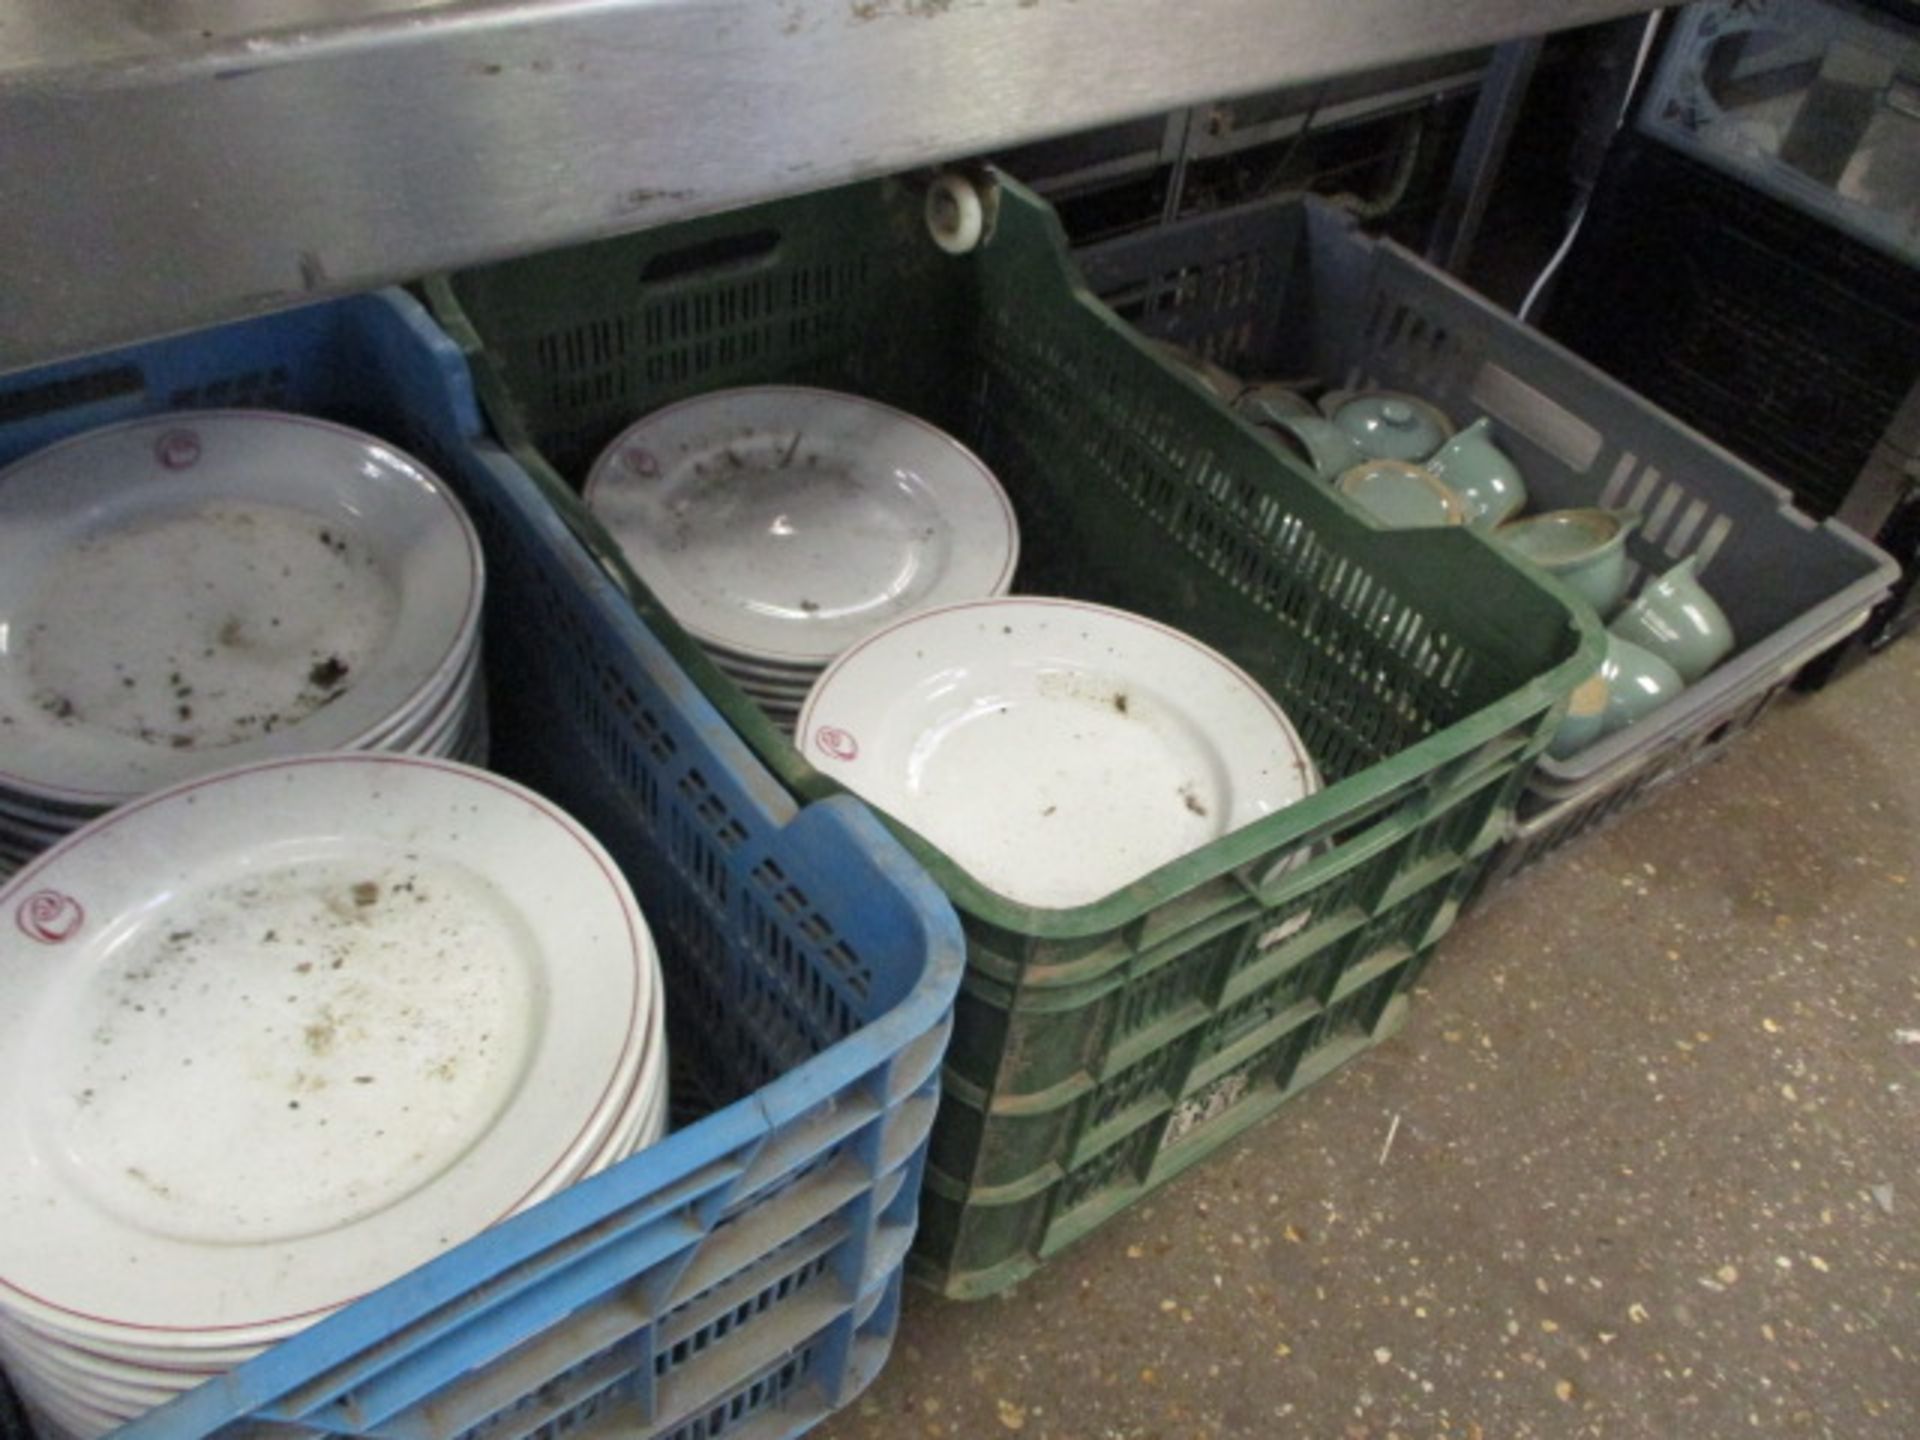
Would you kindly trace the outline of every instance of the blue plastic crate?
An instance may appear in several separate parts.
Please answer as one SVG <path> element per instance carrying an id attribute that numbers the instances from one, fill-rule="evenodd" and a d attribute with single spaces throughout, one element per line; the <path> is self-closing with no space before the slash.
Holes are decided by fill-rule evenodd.
<path id="1" fill-rule="evenodd" d="M 481 531 L 490 573 L 485 638 L 497 768 L 540 789 L 588 824 L 621 862 L 660 943 L 670 1002 L 677 1130 L 658 1145 L 476 1238 L 120 1432 L 156 1440 L 292 1426 L 290 1433 L 421 1437 L 551 1437 L 590 1418 L 632 1437 L 796 1436 L 860 1392 L 890 1348 L 964 947 L 950 906 L 861 803 L 843 797 L 799 808 L 727 728 L 516 466 L 484 436 L 463 358 L 408 296 L 368 295 L 0 379 L 0 464 L 81 428 L 162 410 L 235 405 L 293 409 L 358 425 L 415 452 L 458 490 Z"/>

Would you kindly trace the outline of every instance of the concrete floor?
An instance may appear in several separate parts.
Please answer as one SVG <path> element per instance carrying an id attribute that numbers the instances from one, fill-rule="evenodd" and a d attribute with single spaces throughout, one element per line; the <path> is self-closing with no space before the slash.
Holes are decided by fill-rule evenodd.
<path id="1" fill-rule="evenodd" d="M 1817 697 L 1789 698 L 1732 754 L 1513 882 L 1460 924 L 1428 972 L 1404 1032 L 1000 1299 L 963 1306 L 913 1292 L 892 1361 L 872 1390 L 816 1434 L 822 1440 L 1019 1436 L 1026 1440 L 1164 1440 L 1226 1436 L 1503 1440 L 1520 1437 L 1920 1436 L 1920 743 L 1920 643 L 1909 642 Z"/>

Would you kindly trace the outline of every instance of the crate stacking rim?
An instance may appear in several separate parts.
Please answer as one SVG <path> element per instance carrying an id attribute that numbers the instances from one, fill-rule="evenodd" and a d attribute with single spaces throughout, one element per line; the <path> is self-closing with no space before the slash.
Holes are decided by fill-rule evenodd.
<path id="1" fill-rule="evenodd" d="M 316 414 L 362 427 L 414 452 L 458 492 L 482 535 L 490 575 L 484 641 L 495 727 L 494 766 L 560 802 L 608 847 L 634 887 L 660 948 L 668 995 L 676 1130 L 653 1147 L 444 1254 L 259 1357 L 124 1428 L 144 1440 L 261 1433 L 541 1438 L 593 1422 L 652 1440 L 798 1436 L 869 1383 L 890 1346 L 964 944 L 950 906 L 864 806 L 848 798 L 798 806 L 730 732 L 558 520 L 519 467 L 483 436 L 464 360 L 416 302 L 396 292 L 340 301 L 0 379 L 0 463 L 86 427 L 160 411 L 253 405 Z"/>
<path id="2" fill-rule="evenodd" d="M 771 771 L 802 797 L 837 791 L 708 660 L 633 574 L 575 493 L 598 451 L 636 416 L 704 390 L 751 384 L 814 384 L 871 396 L 940 425 L 979 453 L 1003 481 L 1022 525 L 1020 593 L 1066 595 L 1134 610 L 1197 636 L 1245 668 L 1285 706 L 1328 782 L 1323 792 L 1077 909 L 1037 910 L 994 896 L 918 835 L 897 829 L 961 912 L 970 951 L 930 1168 L 916 1272 L 956 1296 L 995 1291 L 1378 1036 L 1501 830 L 1547 725 L 1600 653 L 1593 625 L 1476 535 L 1382 532 L 1223 411 L 1080 285 L 1052 211 L 1011 181 L 992 182 L 987 240 L 967 256 L 944 254 L 925 233 L 919 192 L 898 180 L 865 184 L 432 280 L 434 310 L 467 349 L 494 426 L 690 674 Z M 1310 858 L 1264 884 L 1252 880 L 1296 852 Z"/>
<path id="3" fill-rule="evenodd" d="M 1247 375 L 1310 376 L 1343 386 L 1406 389 L 1435 401 L 1460 424 L 1485 414 L 1526 477 L 1532 511 L 1598 505 L 1634 509 L 1645 518 L 1627 543 L 1633 577 L 1662 572 L 1688 555 L 1734 624 L 1739 648 L 1726 662 L 1647 719 L 1566 759 L 1542 757 L 1521 800 L 1518 829 L 1487 874 L 1509 874 L 1722 750 L 1757 720 L 1803 665 L 1856 630 L 1899 575 L 1893 560 L 1839 522 L 1815 522 L 1793 507 L 1790 494 L 1734 455 L 1403 249 L 1362 235 L 1348 216 L 1325 202 L 1276 199 L 1093 247 L 1080 256 L 1090 284 L 1149 332 L 1176 341 Z"/>

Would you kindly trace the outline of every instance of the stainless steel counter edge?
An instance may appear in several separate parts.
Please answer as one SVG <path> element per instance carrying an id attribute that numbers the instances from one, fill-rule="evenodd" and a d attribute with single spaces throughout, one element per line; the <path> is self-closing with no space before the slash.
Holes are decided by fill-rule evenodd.
<path id="1" fill-rule="evenodd" d="M 0 371 L 511 254 L 1010 145 L 1124 117 L 1652 8 L 1621 0 L 955 0 L 626 0 L 429 4 L 414 0 L 213 0 L 0 0 Z"/>

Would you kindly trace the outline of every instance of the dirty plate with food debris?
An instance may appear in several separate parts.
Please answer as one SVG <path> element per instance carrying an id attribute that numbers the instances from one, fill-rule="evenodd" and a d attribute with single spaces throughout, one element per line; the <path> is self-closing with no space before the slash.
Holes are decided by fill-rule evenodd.
<path id="1" fill-rule="evenodd" d="M 1224 657 L 1179 631 L 1123 611 L 1072 600 L 1013 598 L 950 606 L 909 617 L 849 650 L 822 675 L 800 715 L 798 744 L 810 762 L 944 851 L 984 886 L 1011 900 L 1043 908 L 1066 908 L 1099 900 L 1170 861 L 1318 791 L 1316 767 L 1284 711 L 1254 680 Z"/>
<path id="2" fill-rule="evenodd" d="M 1020 538 L 1011 505 L 992 471 L 957 440 L 907 413 L 856 396 L 800 387 L 758 387 L 713 392 L 652 413 L 622 433 L 598 458 L 584 487 L 587 504 L 613 535 L 634 570 L 675 617 L 754 698 L 776 709 L 794 709 L 824 665 L 850 645 L 906 613 L 942 604 L 1005 594 L 1016 566 Z"/>
<path id="3" fill-rule="evenodd" d="M 198 774 L 275 756 L 333 750 L 378 750 L 471 757 L 480 718 L 479 626 L 484 566 L 473 526 L 446 486 L 416 462 L 371 436 L 308 418 L 265 412 L 212 411 L 167 415 L 101 428 L 45 448 L 0 473 L 0 874 L 73 825 L 126 800 Z"/>
<path id="4" fill-rule="evenodd" d="M 535 792 L 465 765 L 402 756 L 337 754 L 267 762 L 196 779 L 103 816 L 27 866 L 0 895 L 0 1121 L 14 1141 L 0 1149 L 0 1354 L 28 1397 L 56 1419 L 125 1418 L 309 1324 L 356 1297 L 656 1139 L 665 1124 L 664 1000 L 650 933 L 622 875 L 592 836 Z"/>

